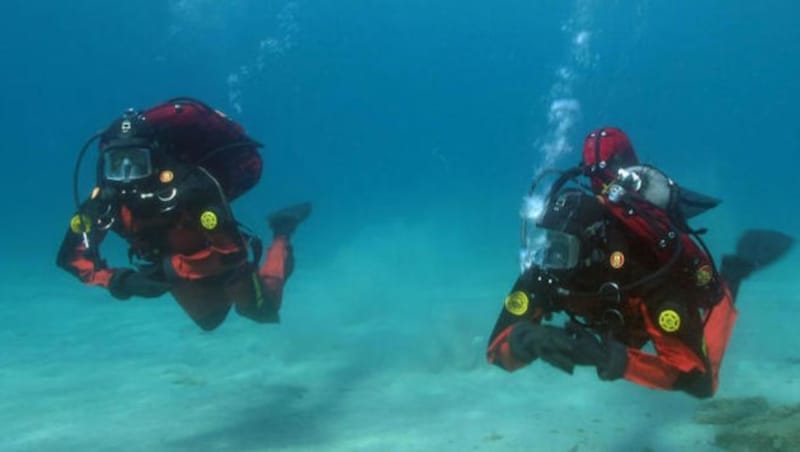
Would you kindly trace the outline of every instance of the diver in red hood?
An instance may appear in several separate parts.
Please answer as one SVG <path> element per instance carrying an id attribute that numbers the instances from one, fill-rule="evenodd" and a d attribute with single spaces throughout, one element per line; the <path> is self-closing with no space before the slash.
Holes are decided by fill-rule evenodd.
<path id="1" fill-rule="evenodd" d="M 523 230 L 522 274 L 511 288 L 488 345 L 488 361 L 511 372 L 539 358 L 570 374 L 576 366 L 594 366 L 601 380 L 625 379 L 652 388 L 684 391 L 698 398 L 711 397 L 717 389 L 719 368 L 737 316 L 734 304 L 740 283 L 752 273 L 778 260 L 792 246 L 793 239 L 777 231 L 749 230 L 740 237 L 735 254 L 724 256 L 719 271 L 699 235 L 706 231 L 689 228 L 688 219 L 718 204 L 717 200 L 682 188 L 657 169 L 640 163 L 626 134 L 618 128 L 605 127 L 593 131 L 586 137 L 581 165 L 560 175 L 549 190 L 542 212 L 524 219 Z M 570 318 L 563 326 L 543 323 L 559 312 Z M 648 343 L 653 344 L 654 353 L 642 349 Z"/>
<path id="2" fill-rule="evenodd" d="M 124 300 L 134 297 L 154 298 L 170 292 L 190 317 L 204 330 L 213 330 L 222 323 L 234 304 L 239 314 L 261 323 L 278 322 L 284 284 L 292 272 L 293 258 L 289 240 L 294 230 L 310 213 L 311 205 L 304 203 L 278 211 L 267 218 L 274 236 L 263 263 L 259 266 L 262 252 L 261 241 L 236 220 L 230 203 L 257 184 L 262 173 L 262 160 L 258 150 L 261 145 L 246 134 L 243 128 L 218 111 L 194 99 L 177 98 L 141 112 L 130 110 L 88 141 L 81 151 L 74 177 L 74 195 L 78 210 L 71 220 L 58 254 L 57 264 L 87 284 L 105 287 L 114 298 Z M 99 143 L 96 187 L 88 200 L 81 202 L 78 193 L 78 169 L 85 153 L 96 139 Z M 128 242 L 130 267 L 110 266 L 101 256 L 99 246 L 110 231 Z"/>

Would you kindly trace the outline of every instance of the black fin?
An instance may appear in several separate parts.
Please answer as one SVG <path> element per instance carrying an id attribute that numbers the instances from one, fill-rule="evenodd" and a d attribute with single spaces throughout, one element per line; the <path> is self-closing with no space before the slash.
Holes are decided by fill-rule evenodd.
<path id="1" fill-rule="evenodd" d="M 721 203 L 721 200 L 690 190 L 681 187 L 679 188 L 677 208 L 679 209 L 681 215 L 687 220 L 703 213 L 715 207 Z"/>
<path id="2" fill-rule="evenodd" d="M 787 235 L 777 231 L 752 229 L 745 232 L 740 238 L 737 244 L 736 255 L 740 258 L 752 264 L 758 269 L 769 265 L 778 260 L 786 254 L 793 245 L 794 239 Z"/>
<path id="3" fill-rule="evenodd" d="M 783 257 L 793 245 L 794 238 L 780 232 L 767 230 L 747 230 L 739 239 L 736 249 L 736 254 L 723 256 L 720 274 L 727 282 L 730 290 L 735 300 L 741 282 L 754 272 L 771 264 Z"/>

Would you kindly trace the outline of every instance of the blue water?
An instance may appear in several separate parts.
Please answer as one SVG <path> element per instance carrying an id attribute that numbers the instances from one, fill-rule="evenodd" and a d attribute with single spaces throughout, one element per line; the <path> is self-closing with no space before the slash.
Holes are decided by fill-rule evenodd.
<path id="1" fill-rule="evenodd" d="M 15 368 L 40 365 L 58 375 L 79 375 L 102 362 L 106 334 L 118 335 L 126 353 L 150 364 L 181 362 L 208 368 L 191 347 L 235 350 L 264 334 L 289 349 L 286 338 L 322 328 L 351 360 L 369 358 L 376 368 L 418 368 L 420 360 L 437 361 L 436 373 L 448 367 L 446 346 L 435 359 L 418 350 L 431 342 L 460 341 L 451 336 L 468 329 L 467 341 L 490 332 L 500 299 L 516 277 L 519 210 L 531 177 L 545 165 L 570 166 L 578 162 L 583 134 L 598 126 L 615 125 L 627 130 L 642 160 L 659 166 L 682 184 L 725 200 L 695 224 L 711 228 L 708 242 L 716 256 L 731 248 L 738 233 L 748 227 L 770 227 L 797 235 L 800 225 L 796 199 L 800 143 L 796 107 L 800 102 L 800 33 L 795 2 L 600 0 L 498 1 L 342 0 L 333 2 L 236 0 L 36 1 L 5 0 L 0 7 L 0 120 L 3 166 L 0 232 L 5 248 L 0 266 L 0 325 L 9 340 L 0 344 L 1 386 L 18 393 Z M 97 289 L 83 287 L 54 266 L 55 253 L 74 207 L 70 190 L 73 164 L 81 144 L 128 107 L 144 108 L 183 94 L 199 98 L 229 114 L 265 145 L 265 178 L 234 206 L 241 220 L 265 234 L 264 215 L 293 201 L 312 200 L 315 211 L 296 237 L 297 271 L 287 289 L 283 324 L 276 330 L 233 319 L 218 334 L 202 335 L 170 302 L 117 304 Z M 758 277 L 766 292 L 743 288 L 744 303 L 769 305 L 772 312 L 797 312 L 796 273 L 798 252 Z M 196 443 L 162 443 L 163 448 L 255 449 L 370 450 L 340 445 L 333 434 L 312 440 L 264 435 L 236 444 L 213 442 L 226 431 L 210 431 Z M 754 361 L 761 353 L 783 360 L 800 342 L 779 314 L 770 317 L 751 311 L 743 331 L 761 335 L 767 351 L 742 344 L 737 356 Z M 116 447 L 105 438 L 56 444 L 59 437 L 79 438 L 68 430 L 27 445 L 32 451 L 94 445 L 101 451 Z M 53 386 L 30 387 L 34 410 L 7 415 L 34 419 Z M 144 335 L 162 331 L 164 343 L 122 333 L 133 318 Z M 104 253 L 124 265 L 124 244 L 111 241 Z M 86 195 L 93 185 L 91 157 L 83 167 L 82 190 Z M 311 346 L 292 354 L 294 360 L 321 360 Z M 506 441 L 524 444 L 522 433 L 505 432 Z M 451 367 L 487 370 L 455 358 Z M 418 416 L 412 411 L 400 415 L 400 429 Z M 500 443 L 483 442 L 481 450 L 508 450 Z M 679 407 L 674 417 L 689 420 L 691 407 Z M 151 439 L 154 431 L 141 426 L 140 436 Z M 333 378 L 328 383 L 334 392 L 344 383 Z M 600 392 L 609 386 L 587 379 Z M 276 381 L 278 390 L 292 383 Z"/>

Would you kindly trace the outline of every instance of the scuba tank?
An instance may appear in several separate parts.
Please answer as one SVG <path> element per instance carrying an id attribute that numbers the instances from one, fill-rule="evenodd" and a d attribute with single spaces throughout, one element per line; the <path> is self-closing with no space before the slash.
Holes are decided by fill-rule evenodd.
<path id="1" fill-rule="evenodd" d="M 666 212 L 677 226 L 686 231 L 690 231 L 686 222 L 690 219 L 699 215 L 719 205 L 721 201 L 717 199 L 681 187 L 661 171 L 651 165 L 636 165 L 619 169 L 617 178 L 606 190 L 612 202 L 616 202 L 623 195 L 629 193 L 635 193 L 642 199 Z"/>

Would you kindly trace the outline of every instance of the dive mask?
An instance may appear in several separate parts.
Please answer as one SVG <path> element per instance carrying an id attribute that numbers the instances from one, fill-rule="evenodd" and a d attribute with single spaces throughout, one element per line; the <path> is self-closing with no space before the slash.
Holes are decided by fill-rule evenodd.
<path id="1" fill-rule="evenodd" d="M 118 147 L 116 148 L 109 148 L 103 151 L 103 176 L 106 180 L 125 183 L 135 181 L 149 177 L 153 172 L 153 167 L 151 159 L 151 149 L 142 147 Z"/>
<path id="2" fill-rule="evenodd" d="M 563 270 L 568 270 L 576 267 L 580 259 L 581 242 L 579 238 L 574 235 L 561 231 L 544 229 L 539 225 L 527 222 L 524 228 L 528 229 L 523 240 L 523 245 L 520 255 L 521 268 L 523 272 L 533 265 L 542 269 Z"/>

